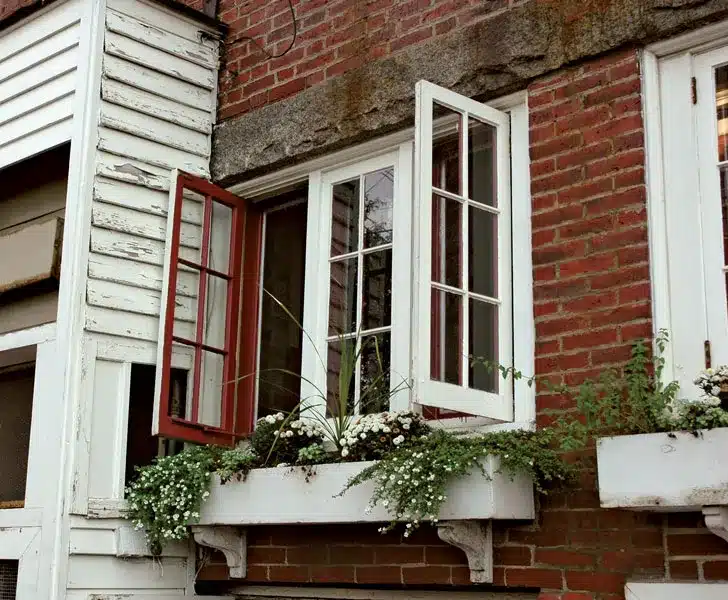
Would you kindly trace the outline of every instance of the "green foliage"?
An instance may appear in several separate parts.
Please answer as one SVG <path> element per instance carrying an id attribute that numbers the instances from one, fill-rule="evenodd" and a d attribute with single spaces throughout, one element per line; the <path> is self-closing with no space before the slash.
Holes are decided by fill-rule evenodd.
<path id="1" fill-rule="evenodd" d="M 199 517 L 199 512 L 202 501 L 209 495 L 209 479 L 219 457 L 221 451 L 215 448 L 193 446 L 176 455 L 155 459 L 154 464 L 136 469 L 137 477 L 126 490 L 126 495 L 129 505 L 129 516 L 136 529 L 145 529 L 149 546 L 153 554 L 160 554 L 164 542 L 187 539 L 188 534 L 188 525 L 195 523 Z"/>
<path id="2" fill-rule="evenodd" d="M 538 490 L 545 493 L 554 484 L 562 484 L 572 479 L 575 472 L 574 467 L 565 461 L 554 446 L 554 437 L 550 430 L 533 431 L 505 431 L 472 436 L 459 435 L 439 430 L 408 443 L 382 457 L 379 461 L 351 479 L 343 492 L 370 479 L 376 485 L 368 510 L 379 504 L 387 508 L 393 520 L 380 531 L 390 530 L 400 521 L 406 521 L 405 537 L 423 521 L 437 522 L 441 506 L 447 499 L 447 489 L 451 482 L 479 471 L 487 477 L 483 462 L 488 456 L 500 457 L 501 470 L 512 475 L 523 473 L 531 476 Z"/>

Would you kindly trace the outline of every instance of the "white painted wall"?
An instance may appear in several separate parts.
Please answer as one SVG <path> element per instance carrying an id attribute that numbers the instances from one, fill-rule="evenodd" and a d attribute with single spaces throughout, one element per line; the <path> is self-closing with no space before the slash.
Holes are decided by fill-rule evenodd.
<path id="1" fill-rule="evenodd" d="M 637 583 L 628 583 L 625 587 L 626 600 L 723 600 L 728 597 L 728 584 L 722 583 L 675 583 L 647 582 Z"/>
<path id="2" fill-rule="evenodd" d="M 53 5 L 0 34 L 0 168 L 71 140 L 79 57 L 80 19 L 83 0 L 69 0 Z"/>

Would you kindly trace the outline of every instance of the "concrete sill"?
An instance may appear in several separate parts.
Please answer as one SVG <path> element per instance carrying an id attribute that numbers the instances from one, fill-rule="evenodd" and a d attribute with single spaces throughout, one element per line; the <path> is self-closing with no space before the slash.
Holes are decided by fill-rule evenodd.
<path id="1" fill-rule="evenodd" d="M 660 511 L 699 511 L 708 506 L 728 506 L 728 462 L 725 458 L 728 454 L 728 428 L 700 431 L 697 436 L 687 432 L 663 433 L 622 436 L 599 439 L 597 446 L 599 493 L 602 507 Z"/>

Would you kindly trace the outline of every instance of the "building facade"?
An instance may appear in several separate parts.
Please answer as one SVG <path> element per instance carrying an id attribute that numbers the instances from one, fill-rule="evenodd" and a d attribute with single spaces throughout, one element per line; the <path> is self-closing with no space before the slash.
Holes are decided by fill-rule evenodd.
<path id="1" fill-rule="evenodd" d="M 726 295 L 725 99 L 728 87 L 728 3 L 723 0 L 205 0 L 58 0 L 51 2 L 3 2 L 0 11 L 0 384 L 8 400 L 0 419 L 15 433 L 7 443 L 6 490 L 0 489 L 0 583 L 16 589 L 16 598 L 178 598 L 196 595 L 254 598 L 455 598 L 567 600 L 717 599 L 728 596 L 728 493 L 725 482 L 679 490 L 674 472 L 659 472 L 650 485 L 633 469 L 639 446 L 612 465 L 626 492 L 609 496 L 608 472 L 591 449 L 577 488 L 543 497 L 495 477 L 487 494 L 470 493 L 454 540 L 435 528 L 382 536 L 356 506 L 279 500 L 263 481 L 212 498 L 190 545 L 170 546 L 156 559 L 124 518 L 124 485 L 133 469 L 182 441 L 227 443 L 268 412 L 293 406 L 338 373 L 337 334 L 378 340 L 392 371 L 407 385 L 390 400 L 390 409 L 420 409 L 439 426 L 478 429 L 540 427 L 575 409 L 564 397 L 545 390 L 501 383 L 468 365 L 474 354 L 572 386 L 627 361 L 632 341 L 669 330 L 666 377 L 679 382 L 684 396 L 696 395 L 692 380 L 702 367 L 728 363 L 728 302 Z M 285 379 L 268 386 L 239 375 L 284 366 L 305 380 L 292 394 Z M 696 474 L 721 471 L 719 429 L 714 460 L 690 463 Z M 303 337 L 261 290 L 270 290 L 303 325 Z M 657 452 L 682 457 L 683 447 L 660 438 Z M 367 373 L 365 356 L 353 392 L 360 395 Z"/>

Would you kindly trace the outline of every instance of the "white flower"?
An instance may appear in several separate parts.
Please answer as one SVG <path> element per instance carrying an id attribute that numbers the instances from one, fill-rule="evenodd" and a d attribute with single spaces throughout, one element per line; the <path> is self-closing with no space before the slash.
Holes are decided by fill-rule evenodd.
<path id="1" fill-rule="evenodd" d="M 349 451 L 347 448 L 343 448 L 341 452 L 341 456 L 343 457 L 347 457 L 349 455 Z"/>
<path id="2" fill-rule="evenodd" d="M 400 435 L 395 438 L 391 441 L 396 445 L 400 445 L 403 441 L 404 443 L 405 439 L 403 435 Z"/>
<path id="3" fill-rule="evenodd" d="M 274 424 L 276 421 L 275 416 L 271 415 L 267 415 L 265 418 L 266 423 L 270 424 Z"/>

